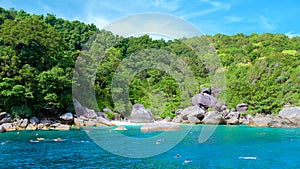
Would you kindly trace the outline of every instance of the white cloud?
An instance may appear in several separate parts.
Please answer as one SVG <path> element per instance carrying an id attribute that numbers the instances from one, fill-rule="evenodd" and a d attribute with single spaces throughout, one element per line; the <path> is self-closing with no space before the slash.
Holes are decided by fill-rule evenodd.
<path id="1" fill-rule="evenodd" d="M 233 23 L 242 21 L 244 19 L 242 17 L 234 16 L 228 16 L 224 18 L 228 20 L 228 21 Z"/>
<path id="2" fill-rule="evenodd" d="M 178 0 L 155 0 L 152 4 L 153 6 L 157 8 L 161 8 L 168 11 L 173 11 L 177 10 L 180 6 L 178 2 Z"/>
<path id="3" fill-rule="evenodd" d="M 259 22 L 263 27 L 264 28 L 267 30 L 273 30 L 277 28 L 277 26 L 269 21 L 269 19 L 265 17 L 260 15 L 259 18 L 258 22 L 259 20 Z"/>
<path id="4" fill-rule="evenodd" d="M 96 25 L 99 29 L 101 29 L 110 23 L 111 21 L 108 20 L 103 17 L 97 16 L 88 16 L 86 22 L 86 23 L 90 24 L 92 23 Z"/>
<path id="5" fill-rule="evenodd" d="M 194 12 L 186 15 L 182 17 L 187 18 L 192 18 L 208 14 L 214 12 L 222 10 L 230 10 L 231 7 L 230 4 L 225 3 L 217 1 L 204 0 L 200 1 L 207 4 L 211 7 L 209 9 L 199 10 L 198 12 Z"/>
<path id="6" fill-rule="evenodd" d="M 295 33 L 292 31 L 290 31 L 284 34 L 290 38 L 297 37 L 295 36 L 300 36 L 300 34 Z"/>

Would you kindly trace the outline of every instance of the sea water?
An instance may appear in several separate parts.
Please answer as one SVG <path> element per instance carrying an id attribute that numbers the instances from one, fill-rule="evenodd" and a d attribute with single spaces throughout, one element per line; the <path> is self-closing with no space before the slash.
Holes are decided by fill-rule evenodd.
<path id="1" fill-rule="evenodd" d="M 161 169 L 172 168 L 178 169 L 185 168 L 252 168 L 300 168 L 300 129 L 296 128 L 258 128 L 239 125 L 240 126 L 218 126 L 215 131 L 207 141 L 203 143 L 199 143 L 199 135 L 204 125 L 197 125 L 192 128 L 181 142 L 166 152 L 152 157 L 142 158 L 129 158 L 116 155 L 106 151 L 96 144 L 88 135 L 85 130 L 55 131 L 24 131 L 0 133 L 0 168 L 110 168 L 114 169 L 133 168 L 152 169 L 163 168 Z M 128 130 L 119 132 L 127 136 L 139 138 L 144 137 L 150 137 L 161 132 L 152 132 L 144 133 L 140 131 L 140 126 L 127 126 Z M 102 135 L 109 138 L 114 127 L 106 127 Z M 122 149 L 122 144 L 114 145 Z M 184 162 L 187 158 L 191 162 Z M 153 143 L 153 148 L 158 145 Z M 181 131 L 169 131 L 177 133 Z M 37 138 L 43 138 L 38 141 Z M 63 140 L 56 140 L 60 138 Z"/>

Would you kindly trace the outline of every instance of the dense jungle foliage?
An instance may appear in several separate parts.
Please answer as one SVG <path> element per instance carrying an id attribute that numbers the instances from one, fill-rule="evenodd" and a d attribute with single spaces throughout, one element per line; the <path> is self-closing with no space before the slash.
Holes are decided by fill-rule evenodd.
<path id="1" fill-rule="evenodd" d="M 234 109 L 237 103 L 247 103 L 249 107 L 248 113 L 255 114 L 255 113 L 276 114 L 285 105 L 300 105 L 300 37 L 290 38 L 283 34 L 254 34 L 249 35 L 239 34 L 230 36 L 219 34 L 212 36 L 205 36 L 213 45 L 222 65 L 212 69 L 207 67 L 206 60 L 214 64 L 213 55 L 209 52 L 201 57 L 195 53 L 195 49 L 185 43 L 197 43 L 202 37 L 169 41 L 155 40 L 147 35 L 139 37 L 126 37 L 115 36 L 108 31 L 100 30 L 93 24 L 88 25 L 78 21 L 69 21 L 56 17 L 52 14 L 40 15 L 29 14 L 24 11 L 6 10 L 0 7 L 0 111 L 7 111 L 16 117 L 37 116 L 48 116 L 55 117 L 67 111 L 74 111 L 73 98 L 78 97 L 72 91 L 73 76 L 76 60 L 85 49 L 85 45 L 89 45 L 89 38 L 101 38 L 111 42 L 112 46 L 108 45 L 101 63 L 94 67 L 96 72 L 95 81 L 85 85 L 92 88 L 96 96 L 97 106 L 101 110 L 108 107 L 119 113 L 124 113 L 121 105 L 116 105 L 112 97 L 112 85 L 115 73 L 122 61 L 141 51 L 154 49 L 164 51 L 180 58 L 190 67 L 192 76 L 196 78 L 197 84 L 190 85 L 193 91 L 198 92 L 204 87 L 212 87 L 210 73 L 224 74 L 226 78 L 222 83 L 226 85 L 226 89 L 219 91 L 219 98 L 225 100 L 229 109 Z M 171 114 L 172 110 L 182 108 L 182 90 L 174 74 L 152 67 L 145 70 L 140 70 L 129 83 L 129 100 L 133 103 L 140 103 L 151 109 L 155 116 L 164 117 Z M 131 63 L 143 67 L 143 60 Z M 92 108 L 96 107 L 87 102 L 84 105 Z M 189 93 L 190 98 L 197 93 Z M 178 70 L 183 65 L 177 64 Z M 91 65 L 99 62 L 92 62 Z"/>

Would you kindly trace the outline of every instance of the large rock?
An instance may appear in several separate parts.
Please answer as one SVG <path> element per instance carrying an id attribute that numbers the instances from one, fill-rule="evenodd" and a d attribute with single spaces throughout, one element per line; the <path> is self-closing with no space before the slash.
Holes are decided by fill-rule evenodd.
<path id="1" fill-rule="evenodd" d="M 206 109 L 210 108 L 214 108 L 216 110 L 220 112 L 224 110 L 225 108 L 226 110 L 226 107 L 220 103 L 220 101 L 213 96 L 206 93 L 199 93 L 192 97 L 192 103 L 193 105 L 202 107 Z"/>
<path id="2" fill-rule="evenodd" d="M 268 127 L 284 128 L 289 127 L 300 127 L 300 121 L 299 123 L 300 118 L 294 121 L 292 120 L 295 118 L 292 118 L 292 119 L 280 116 L 276 116 L 268 115 L 266 116 L 258 115 L 250 121 L 248 125 L 251 126 Z"/>
<path id="3" fill-rule="evenodd" d="M 105 125 L 110 126 L 112 125 L 112 123 L 106 119 L 102 117 L 97 117 L 97 122 Z"/>
<path id="4" fill-rule="evenodd" d="M 172 122 L 177 123 L 189 123 L 196 124 L 201 122 L 201 121 L 204 117 L 205 111 L 198 106 L 191 106 L 182 110 L 180 114 L 175 117 Z"/>
<path id="5" fill-rule="evenodd" d="M 45 126 L 49 126 L 54 122 L 52 121 L 47 119 L 43 119 L 39 121 L 41 122 L 40 123 L 44 125 Z"/>
<path id="6" fill-rule="evenodd" d="M 209 111 L 211 112 L 207 112 L 207 114 L 202 121 L 205 124 L 223 124 L 225 121 L 224 116 L 223 118 L 222 114 L 219 113 L 214 111 Z"/>
<path id="7" fill-rule="evenodd" d="M 248 104 L 243 103 L 241 104 L 236 105 L 236 110 L 239 112 L 243 112 L 247 111 L 248 107 Z"/>
<path id="8" fill-rule="evenodd" d="M 0 125 L 4 123 L 10 123 L 12 119 L 11 118 L 10 114 L 9 114 L 5 112 L 1 112 L 0 115 Z"/>
<path id="9" fill-rule="evenodd" d="M 229 124 L 233 125 L 238 124 L 240 123 L 239 119 L 235 117 L 233 117 L 231 118 L 226 120 L 226 123 Z"/>
<path id="10" fill-rule="evenodd" d="M 16 130 L 15 126 L 11 123 L 4 123 L 1 125 L 4 129 L 5 127 L 5 131 L 15 131 Z"/>
<path id="11" fill-rule="evenodd" d="M 0 126 L 0 133 L 5 132 L 6 132 L 6 130 L 1 124 Z"/>
<path id="12" fill-rule="evenodd" d="M 293 118 L 297 116 L 300 116 L 300 107 L 287 107 L 289 108 L 284 108 L 279 112 L 278 116 L 284 117 L 287 118 Z"/>
<path id="13" fill-rule="evenodd" d="M 257 115 L 250 121 L 249 122 L 248 126 L 249 124 L 249 126 L 262 127 L 268 127 L 268 125 L 272 120 L 273 118 L 270 116 L 264 116 L 259 114 Z"/>
<path id="14" fill-rule="evenodd" d="M 66 124 L 73 123 L 74 117 L 72 113 L 68 112 L 69 113 L 65 113 L 60 116 L 60 120 L 61 119 L 63 123 L 68 123 Z"/>
<path id="15" fill-rule="evenodd" d="M 96 123 L 97 125 L 97 121 L 93 120 L 89 119 L 91 120 L 85 121 L 84 122 L 84 126 L 97 126 Z"/>
<path id="16" fill-rule="evenodd" d="M 150 110 L 146 109 L 145 108 L 142 104 L 134 104 L 132 110 L 130 117 L 130 122 L 135 123 L 150 123 L 154 122 L 154 119 L 152 114 Z"/>
<path id="17" fill-rule="evenodd" d="M 202 88 L 201 91 L 201 93 L 205 93 L 209 95 L 213 94 L 212 93 L 212 92 L 211 88 Z"/>
<path id="18" fill-rule="evenodd" d="M 141 127 L 141 131 L 147 132 L 152 131 L 168 131 L 181 130 L 181 128 L 177 125 L 171 123 L 167 123 L 161 122 L 159 123 L 153 123 L 145 124 Z"/>
<path id="19" fill-rule="evenodd" d="M 75 126 L 80 127 L 84 126 L 84 120 L 80 118 L 74 118 L 74 122 Z"/>
<path id="20" fill-rule="evenodd" d="M 29 121 L 31 121 L 29 122 L 35 125 L 39 123 L 39 119 L 35 117 L 31 117 Z"/>
<path id="21" fill-rule="evenodd" d="M 20 124 L 19 127 L 24 128 L 26 128 L 28 124 L 29 120 L 28 122 L 28 119 L 22 119 Z"/>
<path id="22" fill-rule="evenodd" d="M 26 130 L 37 130 L 37 125 L 31 123 L 27 125 Z"/>
<path id="23" fill-rule="evenodd" d="M 236 111 L 232 111 L 230 112 L 223 118 L 228 119 L 235 118 L 239 119 L 240 115 L 240 113 Z"/>
<path id="24" fill-rule="evenodd" d="M 94 119 L 97 118 L 97 112 L 96 114 L 95 110 L 90 109 L 81 105 L 77 100 L 74 100 L 76 114 L 78 117 L 83 116 L 84 116 L 90 119 Z"/>

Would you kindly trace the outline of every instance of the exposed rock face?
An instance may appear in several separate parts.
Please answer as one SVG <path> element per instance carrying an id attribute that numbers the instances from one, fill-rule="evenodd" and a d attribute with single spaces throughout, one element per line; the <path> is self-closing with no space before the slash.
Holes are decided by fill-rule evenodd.
<path id="1" fill-rule="evenodd" d="M 212 93 L 212 92 L 211 88 L 202 88 L 201 91 L 201 93 L 205 93 L 209 95 L 213 94 Z"/>
<path id="2" fill-rule="evenodd" d="M 69 113 L 65 113 L 60 116 L 60 120 L 61 119 L 63 123 L 72 123 L 74 119 L 74 117 L 72 113 L 68 112 Z"/>
<path id="3" fill-rule="evenodd" d="M 207 114 L 202 121 L 203 121 L 204 124 L 222 124 L 226 121 L 225 120 L 221 113 L 220 113 L 213 111 L 209 111 L 211 112 L 207 112 Z"/>
<path id="4" fill-rule="evenodd" d="M 153 123 L 145 124 L 141 127 L 141 131 L 147 132 L 152 131 L 168 131 L 181 130 L 181 128 L 177 125 L 170 123 L 165 123 L 159 122 L 161 123 Z"/>
<path id="5" fill-rule="evenodd" d="M 199 93 L 192 97 L 192 104 L 196 106 L 200 106 L 206 108 L 204 109 L 213 108 L 217 103 L 217 99 L 214 97 L 208 94 L 204 93 Z"/>
<path id="6" fill-rule="evenodd" d="M 300 107 L 291 107 L 287 108 L 283 108 L 279 113 L 278 116 L 284 117 L 287 118 L 295 118 L 296 116 L 300 116 Z"/>
<path id="7" fill-rule="evenodd" d="M 31 117 L 29 121 L 31 121 L 29 122 L 35 125 L 39 123 L 39 119 L 35 117 Z"/>
<path id="8" fill-rule="evenodd" d="M 6 132 L 6 130 L 1 124 L 0 126 L 0 133 L 5 132 Z"/>
<path id="9" fill-rule="evenodd" d="M 4 123 L 10 123 L 12 119 L 11 118 L 10 114 L 9 114 L 5 112 L 1 112 L 0 115 L 0 125 Z"/>
<path id="10" fill-rule="evenodd" d="M 179 109 L 175 111 L 175 115 L 180 115 L 183 109 Z"/>
<path id="11" fill-rule="evenodd" d="M 131 115 L 130 122 L 135 123 L 150 123 L 154 122 L 154 119 L 152 114 L 150 110 L 146 109 L 145 108 L 142 104 L 134 104 L 132 110 Z"/>
<path id="12" fill-rule="evenodd" d="M 0 126 L 2 127 L 6 130 L 4 131 L 15 131 L 15 126 L 11 123 L 4 123 Z"/>
<path id="13" fill-rule="evenodd" d="M 37 130 L 37 125 L 31 123 L 27 125 L 26 130 Z"/>
<path id="14" fill-rule="evenodd" d="M 187 123 L 196 124 L 201 122 L 201 121 L 204 117 L 205 111 L 198 106 L 191 106 L 181 111 L 181 113 L 174 118 L 172 122 L 177 123 Z"/>
<path id="15" fill-rule="evenodd" d="M 247 111 L 248 107 L 248 105 L 244 103 L 236 105 L 236 110 L 239 112 L 243 112 Z"/>
<path id="16" fill-rule="evenodd" d="M 83 116 L 78 117 L 80 118 L 74 118 L 74 122 L 75 126 L 79 127 L 86 126 L 113 126 L 113 124 L 109 121 L 106 119 L 102 117 L 98 117 L 95 119 L 89 119 Z"/>
<path id="17" fill-rule="evenodd" d="M 166 118 L 161 121 L 167 122 L 171 122 L 172 121 L 171 117 L 167 116 Z"/>
<path id="18" fill-rule="evenodd" d="M 28 124 L 28 119 L 22 119 L 20 124 L 19 127 L 24 128 L 26 128 Z"/>
<path id="19" fill-rule="evenodd" d="M 267 116 L 257 115 L 256 117 L 252 119 L 249 123 L 249 126 L 264 127 L 274 127 L 278 128 L 289 127 L 300 127 L 300 123 L 299 122 L 300 118 L 295 121 L 294 122 L 292 117 L 292 119 L 280 116 L 276 116 L 268 115 Z"/>
<path id="20" fill-rule="evenodd" d="M 97 112 L 96 114 L 95 110 L 90 109 L 81 105 L 77 100 L 74 101 L 75 105 L 75 108 L 76 114 L 78 117 L 83 116 L 87 117 L 88 118 L 92 119 L 97 117 Z"/>

